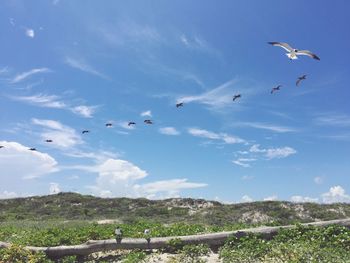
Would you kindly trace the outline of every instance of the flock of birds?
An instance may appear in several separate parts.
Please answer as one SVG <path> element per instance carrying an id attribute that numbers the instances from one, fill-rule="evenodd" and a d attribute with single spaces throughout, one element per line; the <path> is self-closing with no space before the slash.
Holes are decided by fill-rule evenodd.
<path id="1" fill-rule="evenodd" d="M 308 50 L 299 50 L 291 47 L 288 43 L 280 42 L 268 42 L 269 45 L 280 47 L 287 51 L 286 56 L 291 60 L 299 59 L 298 58 L 299 55 L 303 55 L 307 56 L 316 60 L 320 60 L 320 58 L 315 54 Z M 296 82 L 296 86 L 299 86 L 301 82 L 302 81 L 306 79 L 307 75 L 301 75 L 303 76 L 298 77 Z M 277 86 L 272 88 L 271 92 L 269 93 L 273 94 L 275 92 L 280 91 L 281 86 L 283 85 L 279 85 Z M 231 100 L 235 101 L 243 96 L 240 94 L 235 94 Z M 144 119 L 144 123 L 148 125 L 152 125 L 153 121 L 149 119 Z M 184 102 L 178 102 L 180 103 L 176 103 L 176 108 L 182 107 L 184 106 Z M 136 122 L 132 121 L 130 121 L 129 123 L 128 121 L 128 126 L 136 125 Z M 105 124 L 106 127 L 111 127 L 114 125 L 110 122 Z M 80 133 L 85 134 L 86 134 L 90 132 L 90 130 L 84 130 Z M 50 143 L 54 142 L 53 141 L 52 139 L 46 139 L 45 142 Z M 29 148 L 28 150 L 32 151 L 36 151 L 36 148 Z M 4 145 L 0 145 L 0 149 L 5 147 Z"/>

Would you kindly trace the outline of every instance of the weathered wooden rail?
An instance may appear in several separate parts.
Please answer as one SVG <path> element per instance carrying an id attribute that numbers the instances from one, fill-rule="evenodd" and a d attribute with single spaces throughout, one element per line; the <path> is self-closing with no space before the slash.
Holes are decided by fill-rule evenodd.
<path id="1" fill-rule="evenodd" d="M 70 246 L 40 247 L 26 246 L 25 248 L 32 251 L 41 251 L 47 254 L 48 257 L 53 258 L 58 258 L 71 255 L 85 256 L 90 254 L 96 252 L 120 249 L 156 249 L 168 247 L 168 242 L 172 239 L 177 238 L 182 240 L 183 244 L 207 244 L 212 247 L 223 245 L 226 239 L 231 236 L 235 236 L 240 237 L 252 233 L 261 234 L 263 238 L 270 239 L 281 229 L 290 229 L 295 227 L 295 225 L 288 225 L 286 226 L 266 227 L 266 226 L 255 228 L 232 231 L 185 236 L 163 237 L 157 237 L 151 238 L 149 243 L 146 239 L 138 238 L 125 238 L 118 242 L 114 239 L 102 240 L 90 240 L 83 244 Z M 316 222 L 301 224 L 305 226 L 309 225 L 320 227 L 328 226 L 335 224 L 350 227 L 350 218 L 346 219 Z M 11 247 L 10 243 L 0 241 L 0 248 Z"/>

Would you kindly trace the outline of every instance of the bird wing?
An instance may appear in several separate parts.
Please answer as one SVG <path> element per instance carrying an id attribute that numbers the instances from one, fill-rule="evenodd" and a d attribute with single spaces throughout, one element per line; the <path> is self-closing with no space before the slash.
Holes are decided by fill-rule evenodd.
<path id="1" fill-rule="evenodd" d="M 282 42 L 267 42 L 270 44 L 274 46 L 278 46 L 283 48 L 284 49 L 289 52 L 293 51 L 293 49 L 289 44 Z"/>
<path id="2" fill-rule="evenodd" d="M 320 59 L 317 55 L 313 53 L 308 50 L 300 50 L 295 53 L 298 55 L 305 55 L 317 60 L 321 60 Z"/>
<path id="3" fill-rule="evenodd" d="M 296 86 L 300 86 L 299 85 L 302 79 L 298 78 L 298 80 L 296 82 Z"/>

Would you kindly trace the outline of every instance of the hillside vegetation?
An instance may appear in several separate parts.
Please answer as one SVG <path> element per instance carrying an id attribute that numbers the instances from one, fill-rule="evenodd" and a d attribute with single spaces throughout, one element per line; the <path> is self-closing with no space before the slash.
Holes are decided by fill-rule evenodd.
<path id="1" fill-rule="evenodd" d="M 269 201 L 234 204 L 223 204 L 216 201 L 207 201 L 202 199 L 178 198 L 159 200 L 150 200 L 142 198 L 135 199 L 127 198 L 100 198 L 88 195 L 82 195 L 75 193 L 61 193 L 54 195 L 0 200 L 0 222 L 19 220 L 95 220 L 112 219 L 122 223 L 132 223 L 141 220 L 151 221 L 161 223 L 171 223 L 178 222 L 197 223 L 211 225 L 223 225 L 235 223 L 258 224 L 264 223 L 277 224 L 287 224 L 297 222 L 308 222 L 313 221 L 338 219 L 350 217 L 350 204 L 339 204 L 296 203 L 277 201 Z"/>

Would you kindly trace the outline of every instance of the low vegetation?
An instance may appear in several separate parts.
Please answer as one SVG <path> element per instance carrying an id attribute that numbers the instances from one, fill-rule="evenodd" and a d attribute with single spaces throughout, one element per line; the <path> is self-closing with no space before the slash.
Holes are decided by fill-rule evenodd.
<path id="1" fill-rule="evenodd" d="M 196 223 L 221 226 L 238 222 L 247 223 L 270 223 L 278 225 L 288 224 L 298 222 L 309 222 L 319 220 L 328 220 L 345 218 L 350 217 L 350 204 L 326 204 L 304 203 L 300 204 L 288 202 L 272 201 L 244 203 L 245 204 L 224 204 L 214 201 L 207 201 L 202 199 L 180 198 L 161 200 L 150 200 L 142 198 L 137 199 L 123 198 L 99 198 L 92 196 L 73 193 L 61 193 L 56 195 L 29 197 L 4 200 L 0 200 L 0 222 L 23 220 L 87 220 L 94 221 L 106 219 L 113 219 L 125 223 L 132 223 L 144 220 L 162 223 L 172 223 L 179 222 Z"/>

